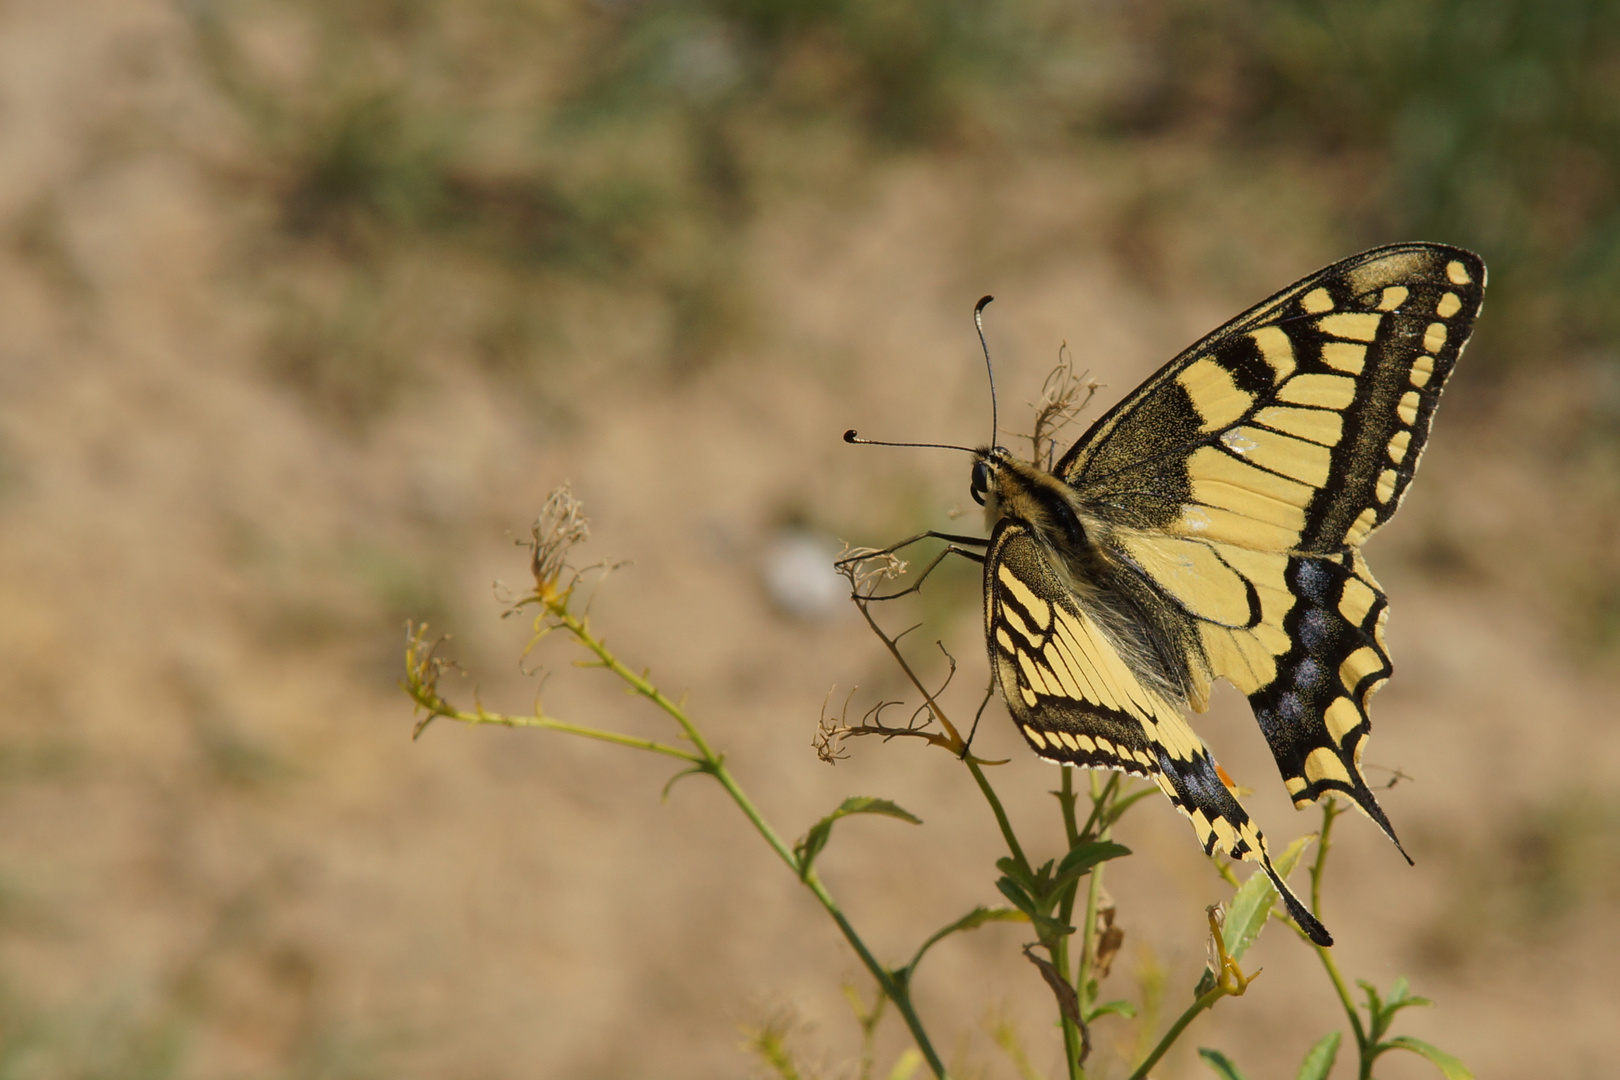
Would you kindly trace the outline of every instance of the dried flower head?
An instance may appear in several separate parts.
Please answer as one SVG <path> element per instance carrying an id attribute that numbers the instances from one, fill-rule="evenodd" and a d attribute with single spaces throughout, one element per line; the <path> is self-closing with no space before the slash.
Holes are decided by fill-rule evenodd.
<path id="1" fill-rule="evenodd" d="M 563 484 L 549 494 L 532 528 L 531 567 L 538 593 L 544 597 L 557 592 L 559 580 L 567 566 L 567 559 L 571 549 L 589 537 L 588 521 L 583 514 L 581 502 L 573 495 L 569 485 Z"/>
<path id="2" fill-rule="evenodd" d="M 1101 385 L 1086 372 L 1075 373 L 1071 351 L 1065 342 L 1060 348 L 1058 364 L 1045 380 L 1031 437 L 1035 463 L 1045 462 L 1048 469 L 1055 458 L 1057 436 L 1078 417 Z"/>
<path id="3" fill-rule="evenodd" d="M 897 578 L 905 571 L 907 563 L 892 552 L 862 547 L 851 548 L 847 545 L 833 564 L 838 571 L 849 580 L 853 590 L 858 596 L 867 594 L 878 582 Z"/>

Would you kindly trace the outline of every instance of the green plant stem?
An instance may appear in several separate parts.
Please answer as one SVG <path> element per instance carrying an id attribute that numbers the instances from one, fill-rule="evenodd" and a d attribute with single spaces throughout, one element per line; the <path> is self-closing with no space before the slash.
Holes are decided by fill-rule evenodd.
<path id="1" fill-rule="evenodd" d="M 899 980 L 874 957 L 813 870 L 802 879 L 834 920 L 867 969 L 888 997 L 892 999 L 934 1075 L 941 1080 L 946 1080 L 948 1074 L 912 1005 L 908 984 Z"/>
<path id="2" fill-rule="evenodd" d="M 1086 1048 L 1086 1039 L 1079 1026 L 1074 1019 L 1060 1012 L 1060 1025 L 1063 1037 L 1067 1070 L 1070 1080 L 1083 1080 L 1085 1075 L 1083 1061 Z M 1049 949 L 1052 964 L 1064 977 L 1068 979 L 1069 963 L 1068 935 L 1057 939 Z M 1072 914 L 1073 894 L 1072 888 L 1063 903 L 1059 912 L 1066 923 Z M 1086 1003 L 1081 987 L 1075 987 L 1079 1009 L 1083 1016 Z"/>
<path id="3" fill-rule="evenodd" d="M 599 659 L 600 664 L 673 718 L 698 751 L 697 764 L 720 784 L 786 866 L 798 876 L 827 911 L 871 975 L 896 1006 L 934 1075 L 942 1080 L 949 1075 L 913 1007 L 908 986 L 900 980 L 873 955 L 814 871 L 804 875 L 790 845 L 772 828 L 726 767 L 722 756 L 715 753 L 683 709 L 640 675 L 623 665 L 591 631 L 586 623 L 566 608 L 566 597 L 545 603 L 549 613 Z"/>
<path id="4" fill-rule="evenodd" d="M 1103 863 L 1092 868 L 1088 876 L 1087 897 L 1083 916 L 1077 924 L 1073 920 L 1077 890 L 1071 890 L 1061 901 L 1060 916 L 1064 922 L 1075 926 L 1080 936 L 1080 953 L 1073 981 L 1083 1019 L 1090 1002 L 1087 991 L 1096 959 L 1096 926 L 1101 894 Z M 1093 836 L 1092 828 L 1106 816 L 1107 805 L 1118 788 L 1118 775 L 1112 776 L 1105 783 L 1094 770 L 1088 773 L 1092 810 L 1083 829 L 1077 826 L 1074 810 L 1076 798 L 1072 788 L 1072 768 L 1065 768 L 1059 798 L 1064 811 L 1065 829 L 1071 848 L 1085 839 L 1107 840 L 1111 829 L 1103 828 Z M 1085 1039 L 1077 1024 L 1065 1017 L 1063 1027 L 1069 1074 L 1072 1080 L 1081 1080 L 1085 1075 L 1080 1055 L 1083 1051 Z M 1069 977 L 1068 939 L 1063 939 L 1052 950 L 1052 962 L 1065 977 Z"/>
<path id="5" fill-rule="evenodd" d="M 1105 864 L 1100 863 L 1093 867 L 1089 876 L 1086 906 L 1082 926 L 1082 948 L 1076 978 L 1076 986 L 1084 1007 L 1086 991 L 1096 961 L 1096 926 Z M 1088 829 L 1103 814 L 1103 805 L 1117 790 L 1117 774 L 1104 784 L 1094 769 L 1090 774 L 1090 788 L 1094 806 L 1092 822 L 1088 822 Z M 1108 840 L 1112 829 L 1103 827 L 1094 837 L 1098 840 Z"/>
<path id="6" fill-rule="evenodd" d="M 525 716 L 491 713 L 481 710 L 470 712 L 459 710 L 443 710 L 436 714 L 471 726 L 488 725 L 549 730 L 665 755 L 698 765 L 704 764 L 704 759 L 701 755 L 656 741 L 566 722 L 547 716 Z"/>
<path id="7" fill-rule="evenodd" d="M 1222 987 L 1216 986 L 1195 1001 L 1177 1020 L 1166 1033 L 1148 1056 L 1130 1076 L 1128 1080 L 1145 1080 L 1150 1070 L 1163 1056 L 1176 1041 L 1188 1025 L 1201 1013 L 1209 1009 L 1227 993 Z"/>
<path id="8" fill-rule="evenodd" d="M 1356 1041 L 1361 1065 L 1360 1075 L 1363 1080 L 1369 1078 L 1372 1058 L 1368 1056 L 1368 1037 L 1359 1018 L 1358 1012 L 1330 950 L 1312 943 L 1334 987 L 1348 1018 Z M 1311 867 L 1311 911 L 1320 919 L 1322 908 L 1322 884 L 1327 856 L 1331 848 L 1331 835 L 1333 823 L 1339 811 L 1335 799 L 1329 798 L 1323 803 L 1323 824 L 1318 838 L 1316 855 Z"/>
<path id="9" fill-rule="evenodd" d="M 1100 798 L 1098 792 L 1098 780 L 1096 771 L 1092 769 L 1090 773 L 1092 793 L 1092 809 L 1084 826 L 1078 833 L 1081 838 L 1099 839 L 1101 835 L 1094 835 L 1093 830 L 1103 816 L 1111 809 L 1114 798 L 1120 785 L 1123 773 L 1112 773 L 1103 785 Z"/>
<path id="10" fill-rule="evenodd" d="M 1071 849 L 1078 845 L 1081 835 L 1075 811 L 1078 796 L 1074 789 L 1073 775 L 1075 770 L 1073 766 L 1064 766 L 1061 770 L 1061 786 L 1058 794 L 1067 840 Z M 1085 1076 L 1083 1065 L 1084 1039 L 1077 1025 L 1067 1017 L 1061 1017 L 1066 1064 L 1071 1080 L 1080 1080 Z M 1063 938 L 1052 951 L 1052 963 L 1065 978 L 1069 978 L 1068 938 Z M 1071 925 L 1077 888 L 1070 888 L 1065 894 L 1060 905 L 1059 914 L 1062 921 Z M 1086 1005 L 1084 983 L 1075 986 L 1083 1017 Z"/>
<path id="11" fill-rule="evenodd" d="M 991 808 L 1012 858 L 1027 871 L 1030 866 L 1002 804 L 977 761 L 968 756 L 964 761 Z M 1084 1074 L 1081 1064 L 1084 1042 L 1077 1024 L 1067 1016 L 1060 1016 L 1069 1075 L 1074 1080 L 1082 1080 Z M 1061 938 L 1049 948 L 1052 965 L 1067 978 L 1068 968 L 1067 938 Z M 1065 923 L 1072 912 L 1072 894 L 1062 915 Z M 1069 770 L 1064 769 L 1066 783 Z M 1072 799 L 1069 812 L 1072 818 Z"/>
<path id="12" fill-rule="evenodd" d="M 1030 866 L 1013 830 L 1011 823 L 999 798 L 994 791 L 978 762 L 969 756 L 964 761 L 992 810 L 1004 839 L 1014 860 L 1023 868 L 1029 870 Z"/>
<path id="13" fill-rule="evenodd" d="M 1079 844 L 1081 835 L 1077 822 L 1075 810 L 1078 796 L 1074 790 L 1073 777 L 1075 766 L 1067 765 L 1061 767 L 1061 787 L 1057 794 L 1062 810 L 1066 838 L 1071 849 Z"/>

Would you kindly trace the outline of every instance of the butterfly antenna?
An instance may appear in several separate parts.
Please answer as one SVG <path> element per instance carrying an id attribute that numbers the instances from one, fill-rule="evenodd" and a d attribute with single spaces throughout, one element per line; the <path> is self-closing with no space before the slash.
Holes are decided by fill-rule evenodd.
<path id="1" fill-rule="evenodd" d="M 847 443 L 859 445 L 869 445 L 914 448 L 938 448 L 956 450 L 972 454 L 977 452 L 971 448 L 949 444 L 879 441 L 860 437 L 855 429 L 848 429 L 843 436 L 843 440 Z"/>
<path id="2" fill-rule="evenodd" d="M 989 379 L 992 408 L 992 437 L 989 444 L 993 448 L 997 445 L 998 421 L 993 367 L 985 337 L 982 320 L 982 311 L 995 298 L 991 295 L 985 295 L 977 303 L 974 309 L 974 319 L 986 363 Z"/>

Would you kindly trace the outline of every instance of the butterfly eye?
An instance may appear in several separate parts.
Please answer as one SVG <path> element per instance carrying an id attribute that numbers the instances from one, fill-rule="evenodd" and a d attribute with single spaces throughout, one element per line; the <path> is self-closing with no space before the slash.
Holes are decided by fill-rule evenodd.
<path id="1" fill-rule="evenodd" d="M 985 498 L 988 493 L 990 484 L 989 469 L 983 460 L 975 462 L 971 479 L 970 492 L 976 503 L 982 506 L 985 505 Z"/>

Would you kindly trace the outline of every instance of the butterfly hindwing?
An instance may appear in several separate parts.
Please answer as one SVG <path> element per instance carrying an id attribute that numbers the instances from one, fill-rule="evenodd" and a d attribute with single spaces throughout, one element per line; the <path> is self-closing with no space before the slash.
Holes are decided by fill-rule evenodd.
<path id="1" fill-rule="evenodd" d="M 1277 658 L 1277 678 L 1247 694 L 1295 805 L 1305 805 L 1332 791 L 1351 796 L 1394 840 L 1394 831 L 1365 783 L 1359 766 L 1363 744 L 1369 732 L 1367 701 L 1389 676 L 1392 667 L 1382 639 L 1387 603 L 1358 549 L 1335 556 L 1289 556 L 1285 576 L 1297 600 L 1283 622 L 1291 643 L 1288 651 Z"/>
<path id="2" fill-rule="evenodd" d="M 1088 610 L 1079 590 L 1057 569 L 1026 526 L 1007 517 L 998 524 L 985 558 L 986 629 L 992 669 L 1013 717 L 1032 749 L 1048 760 L 1151 777 L 1192 822 L 1204 851 L 1257 860 L 1279 890 L 1296 921 L 1319 943 L 1331 943 L 1328 934 L 1292 894 L 1273 869 L 1261 833 L 1221 779 L 1213 758 L 1175 705 L 1143 675 L 1153 669 L 1152 661 L 1132 654 L 1144 645 L 1111 633 L 1099 611 Z"/>

